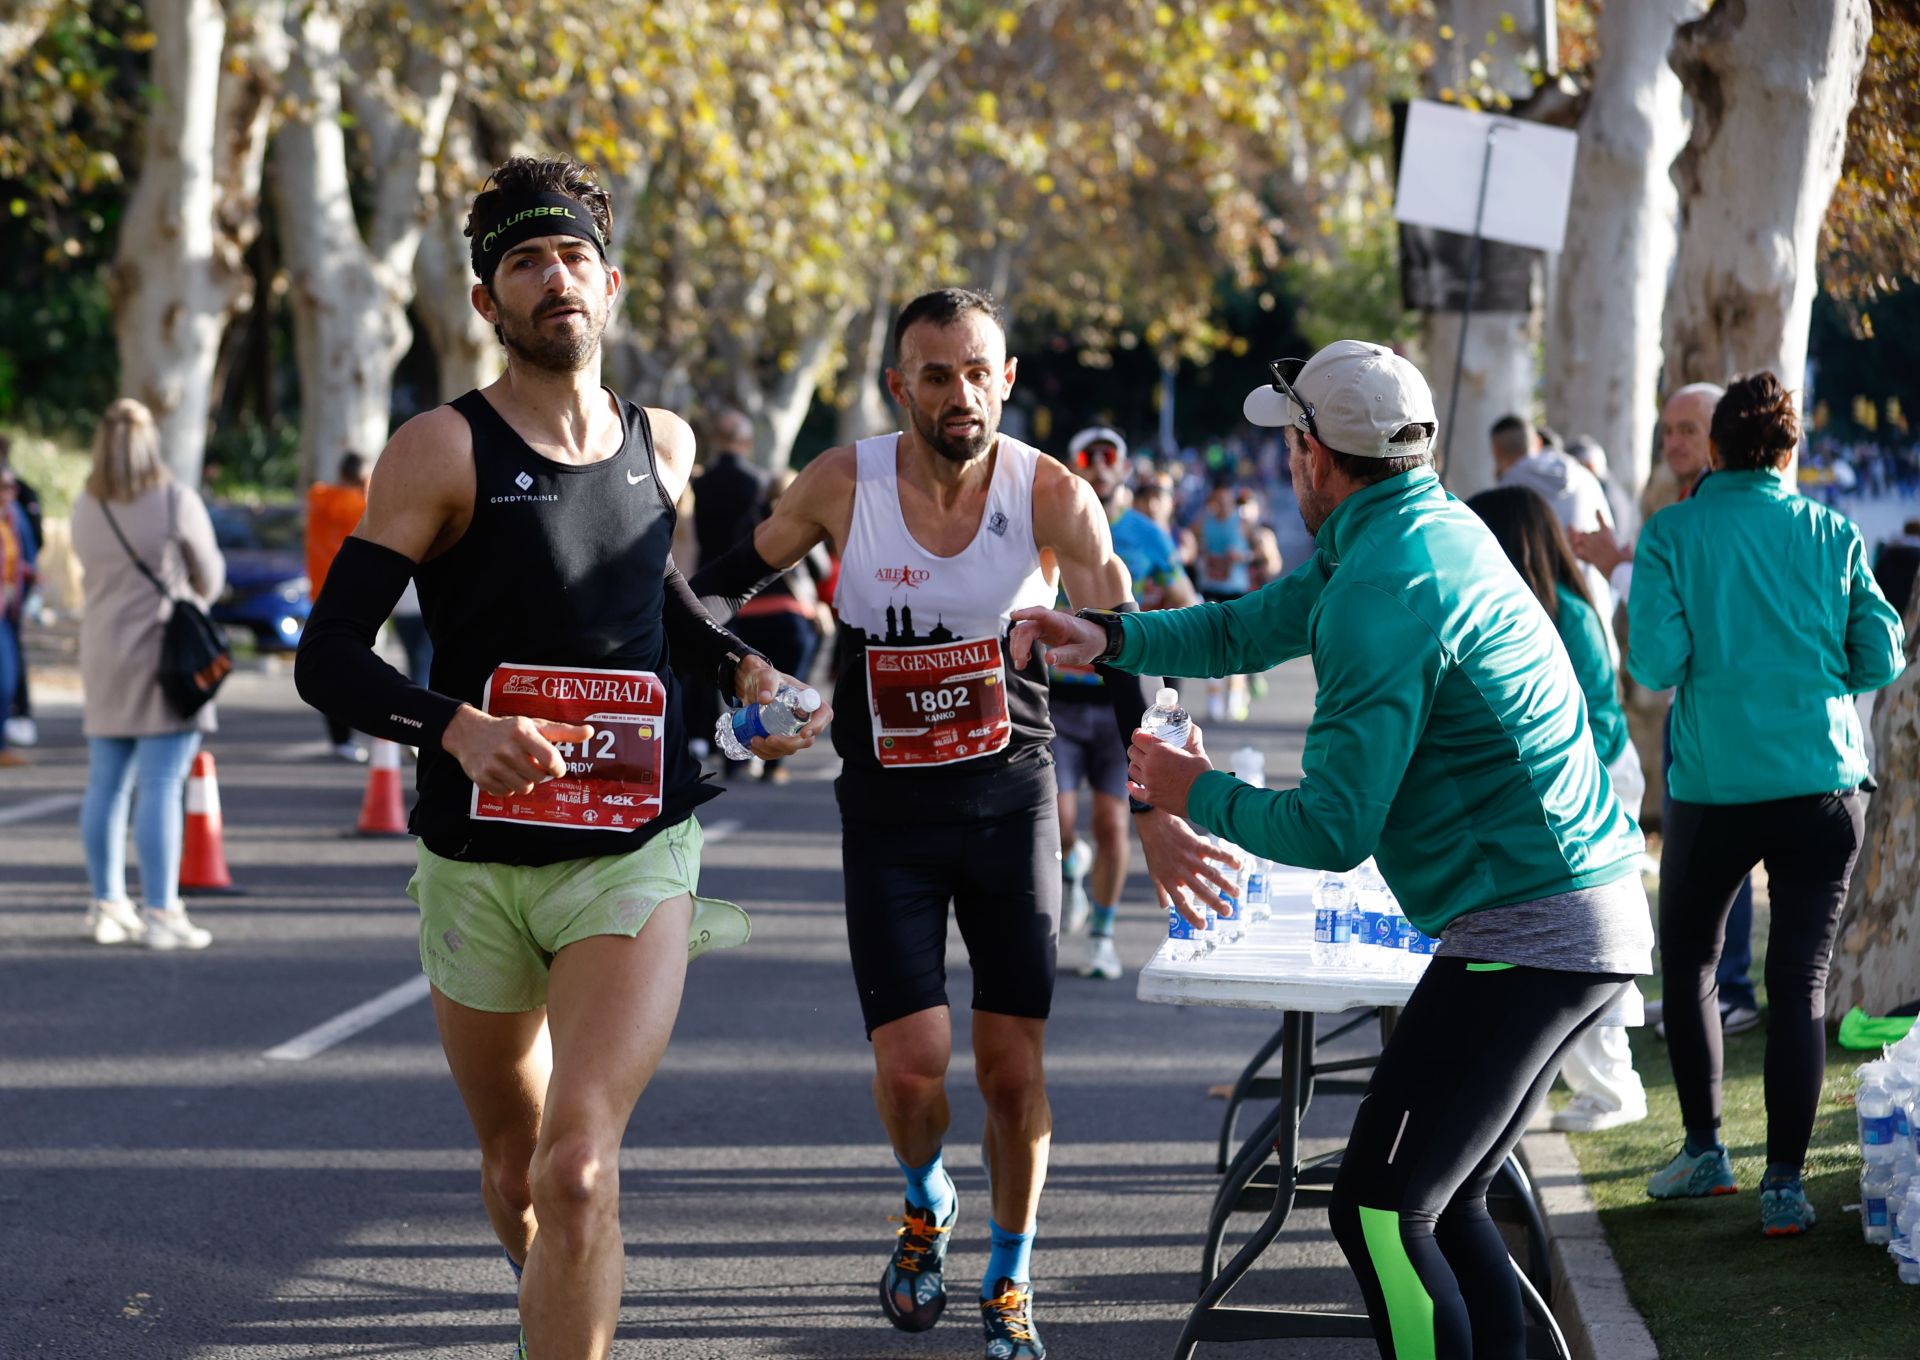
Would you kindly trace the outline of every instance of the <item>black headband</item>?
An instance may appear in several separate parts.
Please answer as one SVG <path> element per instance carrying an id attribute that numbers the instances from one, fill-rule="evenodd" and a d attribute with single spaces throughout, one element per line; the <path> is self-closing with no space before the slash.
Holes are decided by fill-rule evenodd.
<path id="1" fill-rule="evenodd" d="M 587 205 L 560 192 L 544 191 L 499 193 L 485 221 L 476 223 L 472 240 L 472 266 L 480 282 L 489 284 L 504 255 L 513 247 L 531 238 L 558 235 L 572 236 L 592 243 L 604 262 L 606 251 Z"/>

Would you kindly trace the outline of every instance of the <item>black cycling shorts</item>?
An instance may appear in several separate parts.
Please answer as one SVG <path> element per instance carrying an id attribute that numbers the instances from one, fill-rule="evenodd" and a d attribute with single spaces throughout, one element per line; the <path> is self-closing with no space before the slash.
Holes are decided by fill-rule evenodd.
<path id="1" fill-rule="evenodd" d="M 947 1004 L 945 952 L 950 902 L 967 949 L 974 976 L 973 1010 L 1043 1020 L 1050 1014 L 1061 898 L 1058 816 L 1051 768 L 1035 784 L 1039 800 L 982 817 L 949 816 L 923 801 L 924 820 L 906 825 L 843 815 L 843 860 L 850 955 L 867 1033 L 910 1014 Z"/>

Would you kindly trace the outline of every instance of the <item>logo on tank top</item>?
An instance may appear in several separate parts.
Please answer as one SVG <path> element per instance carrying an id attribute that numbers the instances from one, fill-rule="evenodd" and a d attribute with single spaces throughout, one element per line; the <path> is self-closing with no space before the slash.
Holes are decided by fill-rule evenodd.
<path id="1" fill-rule="evenodd" d="M 513 484 L 520 494 L 502 494 L 488 497 L 488 503 L 496 505 L 529 502 L 557 502 L 559 497 L 556 491 L 542 494 L 527 494 L 535 484 L 535 479 L 527 472 L 523 470 L 514 475 Z"/>
<path id="2" fill-rule="evenodd" d="M 874 579 L 891 585 L 909 588 L 916 588 L 931 578 L 930 570 L 902 566 L 900 567 L 883 567 L 875 570 Z"/>
<path id="3" fill-rule="evenodd" d="M 1009 520 L 1004 513 L 997 510 L 991 514 L 987 524 L 988 531 L 997 536 L 1004 536 L 1009 526 Z"/>
<path id="4" fill-rule="evenodd" d="M 527 472 L 522 471 L 514 479 L 515 485 L 524 492 L 532 487 L 534 480 Z"/>

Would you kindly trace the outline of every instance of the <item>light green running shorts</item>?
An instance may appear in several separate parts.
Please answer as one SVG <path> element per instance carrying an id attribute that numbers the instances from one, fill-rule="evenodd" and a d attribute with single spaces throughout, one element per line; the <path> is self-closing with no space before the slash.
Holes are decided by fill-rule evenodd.
<path id="1" fill-rule="evenodd" d="M 688 939 L 689 957 L 746 943 L 752 929 L 746 913 L 735 904 L 696 895 L 703 835 L 697 821 L 688 817 L 628 854 L 571 860 L 534 867 L 450 860 L 418 845 L 418 867 L 407 892 L 421 908 L 420 951 L 422 966 L 434 987 L 458 1004 L 488 1012 L 525 1012 L 545 1005 L 551 959 L 567 944 L 598 935 L 637 936 L 660 902 L 691 894 L 694 908 Z"/>

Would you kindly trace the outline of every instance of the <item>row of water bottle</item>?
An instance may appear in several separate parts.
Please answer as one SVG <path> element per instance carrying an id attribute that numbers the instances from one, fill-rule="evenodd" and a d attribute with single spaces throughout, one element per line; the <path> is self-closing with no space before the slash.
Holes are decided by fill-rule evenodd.
<path id="1" fill-rule="evenodd" d="M 1864 1237 L 1868 1243 L 1886 1244 L 1895 1259 L 1901 1282 L 1920 1284 L 1920 1029 L 1919 1025 L 1904 1038 L 1886 1049 L 1883 1057 L 1858 1067 L 1856 1107 L 1863 1164 L 1860 1207 Z"/>
<path id="2" fill-rule="evenodd" d="M 1210 837 L 1211 843 L 1240 861 L 1232 891 L 1224 896 L 1223 911 L 1207 903 L 1194 903 L 1204 918 L 1204 925 L 1194 926 L 1177 908 L 1169 907 L 1167 958 L 1174 963 L 1188 963 L 1243 941 L 1250 926 L 1267 920 L 1271 914 L 1271 864 L 1229 845 L 1218 837 Z M 1190 715 L 1181 707 L 1176 689 L 1162 687 L 1156 694 L 1154 703 L 1143 716 L 1141 729 L 1167 744 L 1184 749 L 1193 730 Z M 1264 787 L 1264 755 L 1247 746 L 1233 754 L 1233 770 L 1237 777 L 1255 787 Z"/>
<path id="3" fill-rule="evenodd" d="M 1321 872 L 1313 893 L 1314 918 L 1312 956 L 1315 965 L 1343 970 L 1376 972 L 1391 976 L 1418 978 L 1439 942 L 1421 931 L 1410 922 L 1370 856 L 1363 864 L 1348 872 Z"/>

